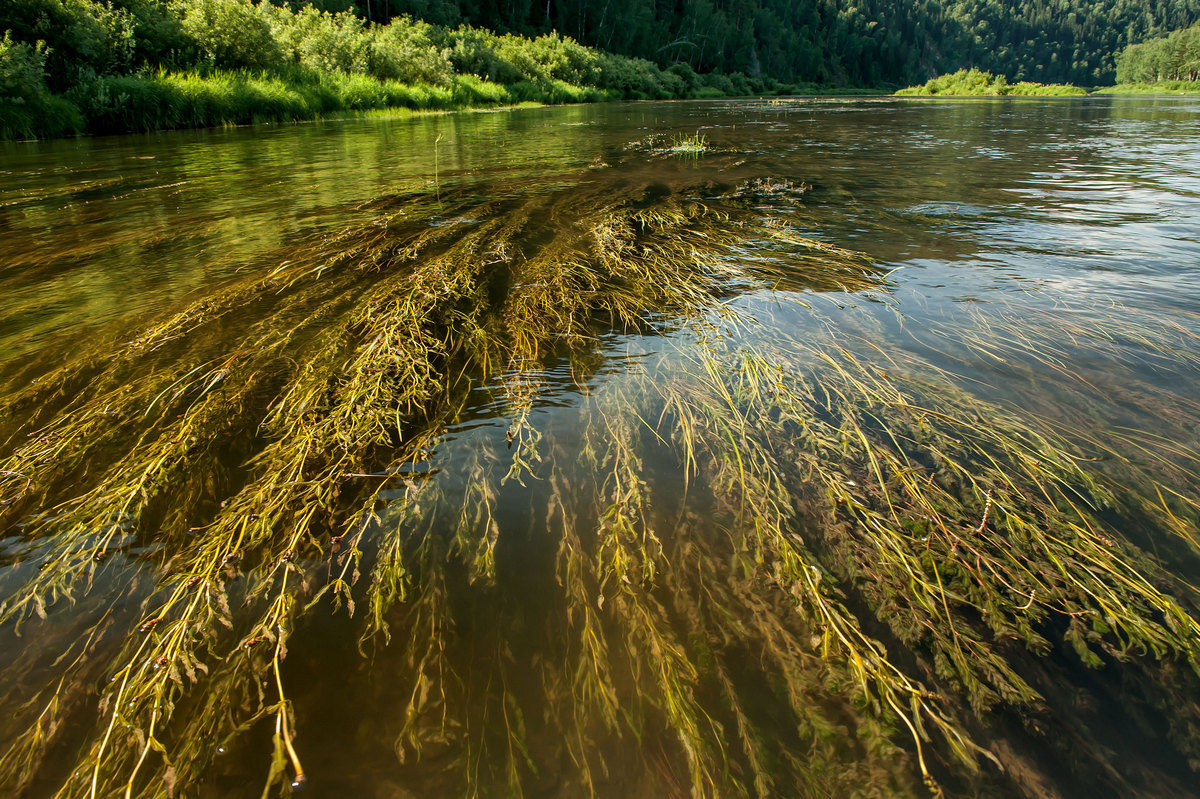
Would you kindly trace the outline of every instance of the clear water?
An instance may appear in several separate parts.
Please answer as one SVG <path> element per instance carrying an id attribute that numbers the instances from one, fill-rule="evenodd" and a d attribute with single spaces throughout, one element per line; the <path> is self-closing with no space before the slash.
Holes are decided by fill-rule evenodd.
<path id="1" fill-rule="evenodd" d="M 801 204 L 785 211 L 797 233 L 867 255 L 886 275 L 872 291 L 803 290 L 753 291 L 731 296 L 728 305 L 759 320 L 741 335 L 756 346 L 822 340 L 867 361 L 941 369 L 974 397 L 1104 441 L 1135 463 L 1151 462 L 1122 431 L 1147 431 L 1179 449 L 1181 473 L 1162 478 L 1193 501 L 1198 482 L 1188 469 L 1200 438 L 1200 99 L 1089 98 L 1080 100 L 795 100 L 581 106 L 0 145 L 0 392 L 16 392 L 71 358 L 85 342 L 125 342 L 140 329 L 345 227 L 368 224 L 380 214 L 378 199 L 419 190 L 479 192 L 498 200 L 586 184 L 711 195 L 756 178 L 807 185 Z M 550 719 L 568 708 L 543 707 L 542 661 L 556 658 L 558 576 L 551 496 L 594 471 L 581 455 L 598 407 L 689 372 L 690 332 L 606 335 L 587 375 L 563 359 L 511 377 L 536 383 L 530 425 L 541 433 L 544 459 L 523 482 L 506 481 L 491 502 L 499 538 L 495 578 L 482 586 L 454 572 L 446 686 L 450 716 L 487 727 L 519 709 L 526 732 L 519 785 L 530 796 L 686 796 L 687 768 L 670 734 L 651 723 L 642 737 L 596 735 L 609 771 L 589 789 Z M 418 758 L 400 743 L 420 625 L 397 610 L 391 643 L 359 649 L 360 617 L 317 611 L 299 621 L 284 662 L 311 796 L 511 796 L 494 762 L 505 760 L 492 733 L 462 728 L 434 737 Z M 1164 715 L 1144 704 L 1118 663 L 1093 673 L 1056 650 L 1035 682 L 1047 699 L 1041 711 L 996 710 L 978 732 L 1007 768 L 978 777 L 940 772 L 951 790 L 997 795 L 1196 794 L 1185 756 L 1170 742 Z M 56 679 L 59 656 L 87 630 L 100 629 L 95 652 L 113 652 L 148 594 L 158 553 L 148 546 L 126 550 L 81 603 L 54 605 L 47 619 L 0 628 L 0 707 L 10 713 Z M 506 435 L 516 411 L 502 375 L 476 387 L 439 439 L 428 464 L 441 492 L 427 523 L 452 528 L 483 474 L 503 475 L 512 457 Z M 273 722 L 263 721 L 236 738 L 185 795 L 254 796 L 267 776 Z M 63 689 L 75 708 L 28 791 L 41 796 L 62 782 L 92 729 L 104 667 L 100 657 Z M 684 517 L 706 536 L 702 506 L 683 490 L 682 465 L 668 453 L 648 453 L 645 466 L 659 496 L 658 525 L 678 531 Z M 1 590 L 13 594 L 36 566 L 41 542 L 26 538 L 19 518 L 0 537 Z M 897 772 L 855 777 L 882 795 L 922 791 L 905 734 L 895 734 Z M 765 736 L 793 736 L 745 652 L 744 691 Z M 1196 553 L 1129 529 L 1121 531 L 1184 580 L 1200 578 Z M 653 136 L 705 135 L 710 151 L 697 158 L 652 158 L 633 145 Z M 405 487 L 386 493 L 370 542 L 382 540 Z M 7 453 L 29 435 L 18 419 L 0 421 Z M 236 473 L 248 450 L 231 444 L 218 468 Z M 848 774 L 856 769 L 856 749 L 833 746 Z M 698 677 L 697 694 L 720 714 L 718 695 Z M 576 509 L 586 527 L 590 499 L 582 493 Z M 807 792 L 783 782 L 775 796 Z M 0 747 L 22 730 L 5 727 Z"/>

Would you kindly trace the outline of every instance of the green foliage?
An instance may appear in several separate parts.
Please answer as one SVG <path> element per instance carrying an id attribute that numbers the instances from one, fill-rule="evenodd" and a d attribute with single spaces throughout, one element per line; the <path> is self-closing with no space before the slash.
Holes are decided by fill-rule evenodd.
<path id="1" fill-rule="evenodd" d="M 393 108 L 438 109 L 517 102 L 585 102 L 623 98 L 666 98 L 751 91 L 750 81 L 699 75 L 684 65 L 666 72 L 652 62 L 598 51 L 557 33 L 528 38 L 462 26 L 451 30 L 402 16 L 376 25 L 346 11 L 352 4 L 332 2 L 280 5 L 242 0 L 15 0 L 0 10 L 0 24 L 5 28 L 5 75 L 4 136 L 56 135 L 74 131 L 111 132 L 303 119 L 323 114 Z"/>
<path id="2" fill-rule="evenodd" d="M 960 70 L 951 74 L 941 76 L 930 80 L 922 86 L 915 86 L 900 90 L 895 94 L 902 95 L 947 95 L 970 96 L 999 96 L 1005 94 L 1008 88 L 1007 79 L 1003 76 L 998 76 L 973 68 Z"/>
<path id="3" fill-rule="evenodd" d="M 45 43 L 45 66 L 47 79 L 51 88 L 58 91 L 79 80 L 98 74 L 107 74 L 131 68 L 134 63 L 136 21 L 134 15 L 123 7 L 89 0 L 5 0 L 0 6 L 0 31 L 10 31 L 13 39 L 28 44 Z"/>
<path id="4" fill-rule="evenodd" d="M 1053 9 L 1032 0 L 924 0 L 902 3 L 898 0 L 745 0 L 734 8 L 709 0 L 688 0 L 675 4 L 636 0 L 618 6 L 572 0 L 545 5 L 460 3 L 455 0 L 313 0 L 6 0 L 0 4 L 0 32 L 39 53 L 47 98 L 57 95 L 101 113 L 105 130 L 117 119 L 110 104 L 143 96 L 134 84 L 156 96 L 163 72 L 203 75 L 247 72 L 289 86 L 299 85 L 293 71 L 330 75 L 329 84 L 356 87 L 349 105 L 334 101 L 333 110 L 381 107 L 374 98 L 398 96 L 389 82 L 446 89 L 435 102 L 496 102 L 500 94 L 519 101 L 570 102 L 608 98 L 655 99 L 844 91 L 853 87 L 917 83 L 941 72 L 965 77 L 937 78 L 919 93 L 956 94 L 1069 95 L 1082 92 L 1073 86 L 1033 84 L 1034 79 L 1097 83 L 1113 74 L 1113 53 L 1128 42 L 1200 19 L 1200 0 L 1174 0 L 1151 7 L 1147 0 L 1061 1 Z M 1200 67 L 1200 34 L 1190 29 L 1122 51 L 1121 67 L 1124 80 L 1194 79 Z M 27 98 L 18 115 L 27 122 L 8 124 L 6 136 L 74 130 L 62 103 L 43 125 Z M 463 76 L 506 88 L 479 93 Z M 174 119 L 178 116 L 130 112 L 129 119 Z M 278 118 L 283 104 L 263 109 L 265 118 Z M 227 92 L 227 79 L 214 77 L 216 94 Z"/>
<path id="5" fill-rule="evenodd" d="M 1097 90 L 1097 94 L 1133 95 L 1150 94 L 1200 94 L 1200 81 L 1173 81 L 1165 80 L 1152 83 L 1125 83 Z"/>
<path id="6" fill-rule="evenodd" d="M 1009 96 L 1085 96 L 1088 92 L 1080 87 L 1068 84 L 1045 84 L 1024 81 L 1008 86 L 1005 94 Z"/>
<path id="7" fill-rule="evenodd" d="M 6 32 L 0 43 L 0 96 L 8 100 L 28 100 L 47 91 L 44 82 L 45 44 L 40 42 L 35 46 L 12 40 L 11 33 Z"/>
<path id="8" fill-rule="evenodd" d="M 954 73 L 932 79 L 922 85 L 909 87 L 896 92 L 899 96 L 927 96 L 938 95 L 961 96 L 1079 96 L 1086 95 L 1086 91 L 1076 86 L 1053 84 L 1049 85 L 1029 82 L 1022 82 L 1011 86 L 1003 75 L 996 75 L 973 68 L 960 70 Z"/>
<path id="9" fill-rule="evenodd" d="M 448 48 L 439 46 L 437 33 L 433 26 L 403 17 L 394 20 L 386 26 L 376 26 L 370 29 L 371 45 L 368 56 L 368 71 L 377 77 L 411 83 L 424 83 L 438 85 L 448 84 L 454 72 Z"/>
<path id="10" fill-rule="evenodd" d="M 1127 46 L 1116 58 L 1116 76 L 1118 84 L 1153 83 L 1165 81 L 1200 82 L 1200 23 L 1189 28 L 1174 31 L 1170 35 Z"/>
<path id="11" fill-rule="evenodd" d="M 282 66 L 285 62 L 285 50 L 276 37 L 272 24 L 275 15 L 271 6 L 256 5 L 247 0 L 176 0 L 174 7 L 181 16 L 183 33 L 193 41 L 201 65 L 218 69 L 262 69 Z"/>
<path id="12" fill-rule="evenodd" d="M 83 123 L 77 111 L 68 103 L 51 95 L 47 89 L 44 79 L 46 48 L 43 42 L 33 45 L 14 41 L 7 31 L 0 41 L 0 138 L 13 138 L 43 135 L 61 135 L 79 130 Z"/>
<path id="13" fill-rule="evenodd" d="M 284 9 L 276 9 L 272 21 L 272 33 L 284 52 L 286 60 L 317 71 L 330 72 L 365 73 L 368 69 L 372 52 L 372 38 L 361 20 L 349 12 L 329 13 L 307 5 L 294 14 Z"/>
<path id="14" fill-rule="evenodd" d="M 665 68 L 681 62 L 699 73 L 723 72 L 795 82 L 859 86 L 917 83 L 937 74 L 972 66 L 1006 76 L 1012 81 L 1067 82 L 1092 86 L 1113 80 L 1114 54 L 1128 43 L 1200 20 L 1200 0 L 881 0 L 682 0 L 670 3 L 653 0 L 628 0 L 620 4 L 567 0 L 547 4 L 484 3 L 473 0 L 391 0 L 369 3 L 359 0 L 360 13 L 407 14 L 447 25 L 459 21 L 530 37 L 554 30 L 606 51 L 650 60 Z"/>

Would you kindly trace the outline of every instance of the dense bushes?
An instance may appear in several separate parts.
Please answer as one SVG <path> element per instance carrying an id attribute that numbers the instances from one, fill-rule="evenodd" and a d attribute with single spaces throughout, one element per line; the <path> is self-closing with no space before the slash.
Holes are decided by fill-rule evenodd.
<path id="1" fill-rule="evenodd" d="M 78 111 L 71 103 L 51 95 L 43 81 L 46 57 L 44 44 L 32 45 L 12 40 L 11 34 L 6 32 L 0 42 L 0 138 L 11 138 L 36 135 L 59 135 L 79 130 L 84 123 Z"/>
<path id="2" fill-rule="evenodd" d="M 378 78 L 396 80 L 404 82 L 444 85 L 449 83 L 454 69 L 449 57 L 449 48 L 445 46 L 444 35 L 430 25 L 405 18 L 399 18 L 389 25 L 371 28 L 372 40 L 368 56 L 368 71 Z"/>
<path id="3" fill-rule="evenodd" d="M 268 69 L 281 67 L 284 63 L 284 48 L 277 38 L 270 19 L 269 6 L 261 7 L 253 4 L 248 0 L 186 0 L 173 5 L 181 17 L 183 32 L 192 44 L 197 57 L 194 65 L 222 69 Z"/>
<path id="4" fill-rule="evenodd" d="M 1043 84 L 1028 82 L 1009 84 L 1004 75 L 996 75 L 973 68 L 962 70 L 935 78 L 922 85 L 899 90 L 896 94 L 903 96 L 922 96 L 937 95 L 960 96 L 1067 96 L 1086 95 L 1086 91 L 1079 87 L 1061 84 Z"/>
<path id="5" fill-rule="evenodd" d="M 7 31 L 0 57 L 4 77 L 0 90 L 0 122 L 4 136 L 55 135 L 83 128 L 94 131 L 140 130 L 268 119 L 298 119 L 331 112 L 389 107 L 440 108 L 523 101 L 572 102 L 619 98 L 664 98 L 759 92 L 780 88 L 772 82 L 740 76 L 698 75 L 686 66 L 665 71 L 649 61 L 604 53 L 554 33 L 530 39 L 467 27 L 445 28 L 399 16 L 386 25 L 371 24 L 347 11 L 331 12 L 303 3 L 298 8 L 248 0 L 2 0 L 0 30 Z"/>

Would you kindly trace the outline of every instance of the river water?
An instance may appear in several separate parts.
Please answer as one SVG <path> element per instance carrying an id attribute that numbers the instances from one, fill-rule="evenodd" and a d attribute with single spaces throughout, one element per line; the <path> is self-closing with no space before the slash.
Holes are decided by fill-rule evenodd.
<path id="1" fill-rule="evenodd" d="M 1081 475 L 1060 482 L 1091 509 L 1082 514 L 1194 620 L 1197 614 L 1200 385 L 1200 99 L 905 100 L 883 98 L 616 104 L 498 111 L 0 145 L 0 397 L 23 397 L 44 380 L 61 387 L 0 417 L 4 459 L 80 410 L 101 386 L 93 365 L 159 323 L 325 245 L 347 229 L 373 229 L 418 195 L 458 209 L 430 223 L 465 230 L 534 196 L 555 199 L 595 191 L 652 207 L 662 197 L 717 204 L 744 186 L 758 187 L 748 208 L 807 244 L 803 257 L 750 237 L 721 256 L 749 269 L 769 259 L 773 280 L 731 286 L 705 319 L 601 330 L 582 357 L 564 347 L 477 375 L 451 412 L 430 421 L 418 469 L 389 477 L 363 522 L 354 616 L 325 596 L 312 611 L 290 612 L 286 656 L 225 684 L 215 678 L 247 639 L 205 649 L 206 673 L 181 675 L 176 726 L 159 733 L 177 764 L 169 767 L 152 746 L 134 793 L 159 794 L 181 774 L 177 795 L 255 796 L 269 778 L 279 714 L 245 710 L 286 682 L 305 793 L 317 796 L 606 796 L 927 794 L 919 760 L 951 795 L 1192 796 L 1200 754 L 1194 648 L 1095 647 L 1102 662 L 1084 666 L 1065 633 L 1086 610 L 1072 599 L 1034 622 L 1048 643 L 1018 646 L 992 625 L 985 644 L 1029 684 L 1037 698 L 975 697 L 925 639 L 888 619 L 895 600 L 871 592 L 871 564 L 888 557 L 806 528 L 820 465 L 779 472 L 798 497 L 781 501 L 836 596 L 903 672 L 940 695 L 980 750 L 978 772 L 959 763 L 933 728 L 919 753 L 902 717 L 836 670 L 821 672 L 831 622 L 801 602 L 797 619 L 775 570 L 736 584 L 747 565 L 709 539 L 747 525 L 745 471 L 739 500 L 722 504 L 723 473 L 681 452 L 669 385 L 700 395 L 709 334 L 721 339 L 721 359 L 751 350 L 813 387 L 845 392 L 867 380 L 912 379 L 908 395 L 934 415 L 958 413 L 1021 438 L 1030 463 L 1045 435 Z M 4 776 L 28 795 L 86 794 L 86 757 L 113 717 L 104 705 L 139 632 L 176 552 L 155 540 L 158 525 L 202 531 L 248 479 L 268 435 L 258 429 L 285 382 L 267 377 L 243 402 L 247 417 L 189 470 L 186 519 L 175 519 L 165 500 L 123 530 L 89 588 L 0 625 L 0 708 L 14 719 L 0 730 L 0 748 L 26 741 L 49 697 L 63 697 L 52 735 L 3 762 Z M 55 555 L 47 526 L 136 444 L 132 433 L 69 465 L 37 495 L 37 475 L 12 465 L 0 557 L 2 599 L 20 598 Z M 566 529 L 607 531 L 627 478 L 645 496 L 638 575 L 604 571 L 605 546 L 576 563 Z M 240 351 L 257 317 L 234 315 L 146 355 L 126 371 L 197 367 L 224 351 Z M 404 596 L 383 605 L 372 633 L 370 577 L 397 536 L 416 553 Z M 297 561 L 299 607 L 344 563 L 327 534 Z M 857 279 L 821 271 L 821 246 L 858 253 L 868 266 Z M 981 533 L 1002 509 L 1001 486 L 980 480 L 972 507 Z M 456 541 L 465 534 L 490 553 L 481 561 L 411 540 Z M 867 454 L 837 478 L 855 489 L 877 462 Z M 582 656 L 571 638 L 595 634 L 616 654 Z M 189 728 L 185 717 L 225 701 L 224 719 Z M 861 436 L 886 438 L 890 420 L 877 409 Z M 239 635 L 240 587 L 220 593 Z M 280 789 L 286 791 L 296 765 L 276 748 Z M 223 587 L 254 579 L 225 562 Z M 144 418 L 186 375 L 153 391 Z M 610 670 L 593 684 L 578 675 L 601 660 Z M 635 462 L 612 441 L 641 440 Z M 303 362 L 302 340 L 278 357 Z M 350 303 L 371 281 L 342 286 Z M 527 239 L 521 257 L 534 258 L 543 241 Z M 1038 493 L 1014 477 L 1012 496 Z M 118 419 L 122 394 L 105 384 Z M 703 136 L 701 153 L 675 146 Z M 1012 471 L 997 455 L 995 480 Z"/>

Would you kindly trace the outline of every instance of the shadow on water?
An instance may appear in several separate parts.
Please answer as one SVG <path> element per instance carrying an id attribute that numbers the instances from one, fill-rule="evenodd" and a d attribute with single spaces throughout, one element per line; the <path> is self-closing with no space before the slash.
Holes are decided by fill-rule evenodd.
<path id="1" fill-rule="evenodd" d="M 1171 118 L 1119 104 L 790 103 L 611 106 L 302 127 L 253 137 L 234 132 L 106 140 L 14 158 L 0 212 L 14 254 L 0 276 L 13 301 L 0 313 L 0 341 L 19 341 L 2 364 L 0 709 L 14 718 L 1 737 L 0 785 L 22 793 L 243 796 L 303 787 L 319 796 L 571 796 L 1039 794 L 1188 795 L 1197 748 L 1198 595 L 1196 402 L 1200 324 L 1146 288 L 1123 304 L 1109 283 L 1067 293 L 1101 271 L 1168 279 L 1169 263 L 1144 263 L 1185 246 L 1167 230 L 1141 248 L 1114 232 L 1115 250 L 1072 236 L 1084 227 L 1134 227 L 1197 211 L 1176 175 L 1119 177 L 1139 156 L 1113 146 L 1129 116 L 1171 145 Z M 140 147 L 164 162 L 152 174 L 125 162 Z M 1079 182 L 1087 165 L 1110 171 L 1109 184 Z M 78 157 L 90 172 L 45 170 Z M 707 148 L 680 158 L 679 135 Z M 1149 191 L 1159 206 L 1131 213 Z"/>

